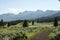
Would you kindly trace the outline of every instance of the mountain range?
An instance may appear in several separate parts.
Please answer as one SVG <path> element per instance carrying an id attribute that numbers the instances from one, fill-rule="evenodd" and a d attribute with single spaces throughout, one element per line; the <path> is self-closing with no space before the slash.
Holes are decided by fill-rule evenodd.
<path id="1" fill-rule="evenodd" d="M 0 20 L 3 19 L 4 21 L 8 21 L 19 20 L 26 20 L 24 19 L 29 20 L 33 20 L 38 19 L 42 20 L 50 18 L 59 17 L 60 17 L 60 11 L 48 10 L 45 11 L 39 10 L 35 11 L 27 11 L 21 12 L 18 14 L 17 15 L 12 13 L 7 13 L 0 15 Z"/>

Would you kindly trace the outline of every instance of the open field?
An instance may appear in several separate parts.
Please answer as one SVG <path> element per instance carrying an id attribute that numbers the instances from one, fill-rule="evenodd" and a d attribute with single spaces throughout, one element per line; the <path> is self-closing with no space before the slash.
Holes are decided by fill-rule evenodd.
<path id="1" fill-rule="evenodd" d="M 23 38 L 19 38 L 19 40 L 26 40 L 33 37 L 35 35 L 44 31 L 48 29 L 54 29 L 53 24 L 53 22 L 48 22 L 50 23 L 46 22 L 48 23 L 35 23 L 33 26 L 31 23 L 27 23 L 29 24 L 29 27 L 22 27 L 22 23 L 16 24 L 18 25 L 13 25 L 8 27 L 7 25 L 3 26 L 0 27 L 0 40 L 14 40 L 15 37 L 21 37 Z M 55 33 L 58 33 L 57 29 L 55 27 L 54 33 L 56 29 L 57 32 Z M 51 39 L 51 35 L 53 35 L 52 32 L 49 36 Z M 24 38 L 24 37 L 25 35 L 27 39 Z M 58 26 L 58 28 L 59 28 L 59 27 Z M 17 40 L 17 39 L 16 38 L 16 40 Z M 24 35 L 24 36 L 23 36 L 23 35 Z"/>

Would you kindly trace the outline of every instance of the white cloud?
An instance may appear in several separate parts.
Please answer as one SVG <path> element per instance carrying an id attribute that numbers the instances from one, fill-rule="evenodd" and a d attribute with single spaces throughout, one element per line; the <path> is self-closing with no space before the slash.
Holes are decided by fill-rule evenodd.
<path id="1" fill-rule="evenodd" d="M 22 9 L 14 8 L 8 8 L 8 10 L 10 13 L 19 14 L 17 13 L 24 11 Z"/>

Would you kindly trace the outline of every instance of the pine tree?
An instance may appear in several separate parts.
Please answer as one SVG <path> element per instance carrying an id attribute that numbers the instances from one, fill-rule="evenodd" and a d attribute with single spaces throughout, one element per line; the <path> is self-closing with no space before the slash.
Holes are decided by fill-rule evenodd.
<path id="1" fill-rule="evenodd" d="M 10 22 L 8 22 L 7 26 L 9 27 L 10 26 Z"/>
<path id="2" fill-rule="evenodd" d="M 54 24 L 55 27 L 58 26 L 58 22 L 57 17 L 55 17 Z"/>
<path id="3" fill-rule="evenodd" d="M 34 25 L 34 21 L 32 21 L 32 25 Z"/>
<path id="4" fill-rule="evenodd" d="M 3 19 L 1 19 L 0 24 L 0 26 L 3 26 L 4 24 Z"/>
<path id="5" fill-rule="evenodd" d="M 24 20 L 23 23 L 23 27 L 28 27 L 28 23 L 27 20 Z"/>

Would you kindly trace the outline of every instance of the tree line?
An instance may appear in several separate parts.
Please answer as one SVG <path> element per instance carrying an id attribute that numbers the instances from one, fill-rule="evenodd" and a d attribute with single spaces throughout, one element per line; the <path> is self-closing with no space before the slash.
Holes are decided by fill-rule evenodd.
<path id="1" fill-rule="evenodd" d="M 7 24 L 8 27 L 12 25 L 15 25 L 19 23 L 23 22 L 22 26 L 23 24 L 23 27 L 28 27 L 28 22 L 32 22 L 32 24 L 33 26 L 35 21 L 33 20 L 34 21 L 24 20 L 19 20 L 7 22 L 4 22 L 3 19 L 1 19 L 0 24 L 0 26 L 3 26 Z M 58 18 L 56 16 L 54 19 L 54 24 L 53 24 L 55 27 L 58 26 Z M 37 24 L 39 21 L 40 20 L 37 20 Z"/>

